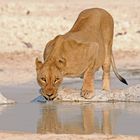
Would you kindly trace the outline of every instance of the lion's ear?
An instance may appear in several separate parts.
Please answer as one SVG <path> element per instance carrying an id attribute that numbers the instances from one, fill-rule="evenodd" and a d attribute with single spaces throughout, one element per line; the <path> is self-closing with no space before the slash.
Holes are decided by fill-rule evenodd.
<path id="1" fill-rule="evenodd" d="M 39 58 L 36 58 L 35 62 L 36 66 L 36 70 L 38 70 L 42 67 L 43 63 L 42 62 L 37 59 Z"/>

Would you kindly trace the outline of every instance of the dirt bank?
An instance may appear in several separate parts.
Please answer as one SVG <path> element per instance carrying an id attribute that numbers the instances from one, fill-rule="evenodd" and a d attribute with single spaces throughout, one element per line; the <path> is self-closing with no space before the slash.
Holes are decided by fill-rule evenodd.
<path id="1" fill-rule="evenodd" d="M 47 134 L 43 135 L 37 134 L 31 134 L 19 133 L 21 134 L 17 133 L 2 133 L 1 131 L 0 136 L 0 140 L 22 140 L 20 139 L 25 140 L 47 140 L 45 139 L 50 140 L 139 140 L 140 138 L 140 137 L 123 136 L 115 136 L 107 135 L 109 136 L 101 135 L 95 135 L 97 134 L 91 135 L 77 135 L 71 134 L 73 135 L 68 135 L 64 134 L 66 135 L 58 134 L 60 135 L 52 134 Z"/>

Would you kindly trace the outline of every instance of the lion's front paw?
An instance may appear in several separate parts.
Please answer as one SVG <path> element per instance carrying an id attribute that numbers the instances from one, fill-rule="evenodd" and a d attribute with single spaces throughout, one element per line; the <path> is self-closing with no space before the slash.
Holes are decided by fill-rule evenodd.
<path id="1" fill-rule="evenodd" d="M 86 99 L 90 99 L 94 96 L 94 92 L 89 90 L 82 90 L 81 96 L 85 98 Z"/>

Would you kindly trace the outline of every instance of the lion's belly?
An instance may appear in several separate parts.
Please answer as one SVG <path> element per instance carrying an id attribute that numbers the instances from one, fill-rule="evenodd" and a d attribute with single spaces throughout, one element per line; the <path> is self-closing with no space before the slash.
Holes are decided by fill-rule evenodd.
<path id="1" fill-rule="evenodd" d="M 66 59 L 67 63 L 66 66 L 63 71 L 64 72 L 64 76 L 69 77 L 78 77 L 82 75 L 87 69 L 88 67 L 89 69 L 90 65 L 94 65 L 93 70 L 94 71 L 96 71 L 103 65 L 105 56 L 104 48 L 99 48 L 99 51 L 96 59 L 94 55 L 95 55 L 94 49 L 92 54 L 92 52 L 85 53 L 85 51 L 84 51 L 79 55 L 74 55 L 74 52 L 72 57 L 70 54 L 70 56 L 68 55 Z"/>
<path id="2" fill-rule="evenodd" d="M 77 77 L 81 76 L 81 73 L 82 75 L 87 68 L 88 68 L 88 64 L 86 63 L 82 63 L 82 59 L 80 64 L 79 62 L 71 63 L 70 61 L 64 69 L 64 74 L 65 72 L 64 76 L 71 77 Z"/>
<path id="3" fill-rule="evenodd" d="M 90 57 L 87 57 L 83 56 L 83 58 L 79 56 L 79 59 L 76 55 L 75 60 L 74 58 L 70 60 L 67 59 L 67 64 L 65 68 L 64 69 L 64 76 L 69 77 L 78 77 L 82 75 L 92 62 L 89 58 Z"/>

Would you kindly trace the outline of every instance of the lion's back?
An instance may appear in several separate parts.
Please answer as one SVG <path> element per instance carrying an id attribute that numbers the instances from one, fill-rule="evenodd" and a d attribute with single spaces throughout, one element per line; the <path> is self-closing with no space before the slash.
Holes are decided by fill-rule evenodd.
<path id="1" fill-rule="evenodd" d="M 94 30 L 99 30 L 102 25 L 105 26 L 103 25 L 107 26 L 105 25 L 109 26 L 113 26 L 114 22 L 113 24 L 113 19 L 112 17 L 106 10 L 98 8 L 90 8 L 92 9 L 87 9 L 83 11 L 79 14 L 78 18 L 70 31 L 71 32 L 75 32 L 85 30 L 89 30 L 91 32 L 93 27 Z"/>

